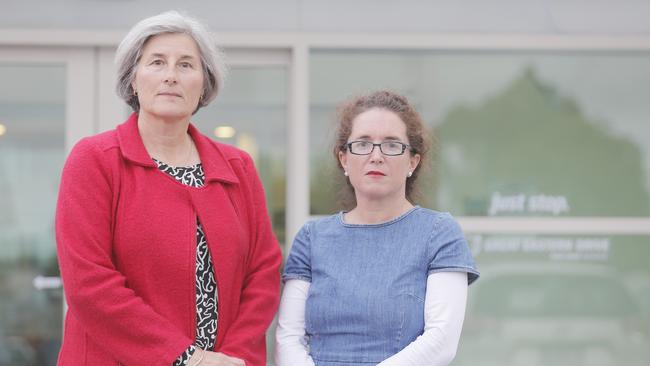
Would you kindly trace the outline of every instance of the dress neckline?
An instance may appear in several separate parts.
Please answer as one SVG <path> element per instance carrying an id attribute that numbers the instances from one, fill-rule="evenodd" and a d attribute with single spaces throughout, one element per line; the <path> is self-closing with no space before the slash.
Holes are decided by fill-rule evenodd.
<path id="1" fill-rule="evenodd" d="M 340 211 L 337 215 L 338 220 L 340 224 L 346 227 L 366 228 L 387 226 L 395 223 L 403 219 L 408 216 L 415 211 L 421 208 L 419 205 L 415 205 L 407 211 L 396 217 L 386 221 L 378 223 L 366 224 L 347 223 L 344 219 L 344 215 L 348 211 Z"/>

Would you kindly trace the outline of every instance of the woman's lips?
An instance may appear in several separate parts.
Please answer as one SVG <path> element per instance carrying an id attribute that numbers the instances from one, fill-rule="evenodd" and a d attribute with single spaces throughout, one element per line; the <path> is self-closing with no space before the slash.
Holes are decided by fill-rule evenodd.
<path id="1" fill-rule="evenodd" d="M 169 92 L 162 92 L 157 95 L 166 96 L 180 97 L 180 94 Z"/>
<path id="2" fill-rule="evenodd" d="M 378 171 L 370 171 L 365 174 L 367 175 L 380 176 L 384 176 L 387 175 L 383 173 Z"/>

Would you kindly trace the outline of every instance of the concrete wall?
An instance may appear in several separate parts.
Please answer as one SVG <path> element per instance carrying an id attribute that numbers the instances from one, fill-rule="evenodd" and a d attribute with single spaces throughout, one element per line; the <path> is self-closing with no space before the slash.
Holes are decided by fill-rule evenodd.
<path id="1" fill-rule="evenodd" d="M 169 9 L 184 10 L 207 21 L 215 30 L 230 31 L 344 32 L 392 32 L 468 33 L 578 35 L 650 35 L 650 0 L 392 0 L 229 0 L 189 0 L 184 2 L 175 0 L 0 0 L 0 29 L 126 30 L 139 19 Z"/>

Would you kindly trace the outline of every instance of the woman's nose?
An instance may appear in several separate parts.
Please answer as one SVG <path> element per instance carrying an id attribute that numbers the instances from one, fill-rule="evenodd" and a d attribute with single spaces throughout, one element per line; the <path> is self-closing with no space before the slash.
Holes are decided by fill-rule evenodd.
<path id="1" fill-rule="evenodd" d="M 173 84 L 177 83 L 177 79 L 176 70 L 174 67 L 169 67 L 165 69 L 164 82 L 168 84 Z"/>
<path id="2" fill-rule="evenodd" d="M 374 146 L 373 149 L 370 154 L 370 161 L 373 162 L 379 163 L 384 161 L 384 157 L 381 151 L 380 146 Z"/>

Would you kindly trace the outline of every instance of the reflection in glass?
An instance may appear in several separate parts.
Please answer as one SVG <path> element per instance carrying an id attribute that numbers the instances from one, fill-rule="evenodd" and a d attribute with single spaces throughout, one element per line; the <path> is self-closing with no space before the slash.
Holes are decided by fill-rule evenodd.
<path id="1" fill-rule="evenodd" d="M 55 365 L 62 334 L 62 293 L 58 279 L 59 274 L 54 237 L 54 215 L 59 179 L 65 156 L 65 77 L 66 71 L 64 66 L 17 66 L 9 64 L 0 64 L 0 120 L 4 133 L 0 135 L 0 237 L 0 365 Z"/>
<path id="2" fill-rule="evenodd" d="M 473 235 L 468 238 L 481 272 L 481 278 L 471 286 L 461 345 L 454 365 L 525 365 L 532 364 L 549 365 L 628 365 L 645 365 L 650 355 L 647 348 L 650 338 L 650 236 L 527 236 L 505 235 Z"/>
<path id="3" fill-rule="evenodd" d="M 254 160 L 265 189 L 267 200 L 267 205 L 275 233 L 281 243 L 285 241 L 284 233 L 285 229 L 286 140 L 287 102 L 288 91 L 287 86 L 288 77 L 287 70 L 282 67 L 233 67 L 230 71 L 227 85 L 214 102 L 206 108 L 200 110 L 193 118 L 193 123 L 205 134 L 221 142 L 233 145 L 248 152 Z"/>
<path id="4" fill-rule="evenodd" d="M 418 108 L 437 140 L 428 176 L 422 176 L 423 205 L 460 215 L 495 216 L 650 216 L 650 125 L 647 121 L 650 111 L 650 57 L 647 52 L 519 52 L 499 53 L 495 52 L 373 51 L 314 51 L 311 56 L 311 122 L 310 126 L 311 166 L 311 214 L 328 214 L 337 210 L 332 176 L 339 173 L 330 154 L 336 106 L 349 96 L 382 88 L 390 89 L 405 94 Z"/>

